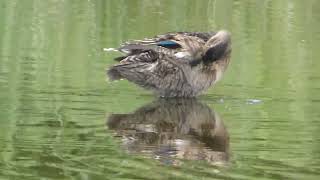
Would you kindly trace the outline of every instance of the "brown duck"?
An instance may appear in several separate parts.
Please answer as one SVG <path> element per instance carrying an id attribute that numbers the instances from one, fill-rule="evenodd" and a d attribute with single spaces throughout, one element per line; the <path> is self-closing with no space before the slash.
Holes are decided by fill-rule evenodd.
<path id="1" fill-rule="evenodd" d="M 230 60 L 231 50 L 231 40 L 230 33 L 226 31 L 220 31 L 207 33 L 199 32 L 183 32 L 171 33 L 155 36 L 154 38 L 127 42 L 122 45 L 118 50 L 126 55 L 114 59 L 120 62 L 112 67 L 106 72 L 111 80 L 126 79 L 144 88 L 151 90 L 161 97 L 193 97 L 198 95 L 220 80 L 228 65 Z"/>

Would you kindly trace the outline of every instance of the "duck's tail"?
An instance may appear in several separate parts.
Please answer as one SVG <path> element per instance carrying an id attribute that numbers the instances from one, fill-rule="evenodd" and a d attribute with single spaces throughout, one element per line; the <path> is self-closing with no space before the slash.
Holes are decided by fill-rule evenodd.
<path id="1" fill-rule="evenodd" d="M 112 129 L 119 129 L 123 128 L 123 123 L 126 123 L 128 120 L 130 116 L 131 115 L 125 114 L 112 114 L 112 115 L 108 117 L 108 119 L 106 123 L 109 128 Z"/>
<path id="2" fill-rule="evenodd" d="M 123 78 L 119 71 L 118 71 L 116 67 L 111 67 L 111 68 L 107 70 L 107 74 L 110 81 L 119 80 Z"/>

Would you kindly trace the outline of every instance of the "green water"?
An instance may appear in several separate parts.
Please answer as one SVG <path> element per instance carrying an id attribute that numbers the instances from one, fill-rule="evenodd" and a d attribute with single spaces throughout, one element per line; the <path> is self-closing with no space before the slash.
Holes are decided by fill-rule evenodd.
<path id="1" fill-rule="evenodd" d="M 320 172 L 320 28 L 320 0 L 301 0 L 257 1 L 205 0 L 201 1 L 167 0 L 154 1 L 140 0 L 125 1 L 63 0 L 0 0 L 0 179 L 181 179 L 320 179 Z M 158 100 L 150 93 L 126 81 L 111 83 L 106 80 L 105 69 L 114 63 L 111 59 L 119 54 L 102 51 L 106 47 L 116 47 L 125 40 L 143 38 L 170 31 L 210 31 L 218 29 L 226 29 L 232 32 L 233 50 L 231 63 L 222 81 L 196 100 L 176 100 L 168 101 Z"/>

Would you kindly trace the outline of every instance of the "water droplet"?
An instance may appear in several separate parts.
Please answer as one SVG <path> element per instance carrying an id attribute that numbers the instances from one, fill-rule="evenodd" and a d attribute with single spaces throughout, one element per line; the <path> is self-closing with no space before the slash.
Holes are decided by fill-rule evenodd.
<path id="1" fill-rule="evenodd" d="M 119 51 L 115 48 L 103 48 L 103 51 L 108 51 L 106 52 L 115 51 Z"/>
<path id="2" fill-rule="evenodd" d="M 248 99 L 247 102 L 247 104 L 257 104 L 262 102 L 262 100 L 256 99 Z"/>

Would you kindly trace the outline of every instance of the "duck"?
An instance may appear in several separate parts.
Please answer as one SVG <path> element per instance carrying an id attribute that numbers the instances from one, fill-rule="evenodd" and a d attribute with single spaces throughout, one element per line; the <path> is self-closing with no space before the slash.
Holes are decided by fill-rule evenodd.
<path id="1" fill-rule="evenodd" d="M 194 97 L 201 94 L 215 84 L 221 79 L 229 64 L 231 56 L 231 35 L 226 29 L 214 32 L 174 32 L 157 35 L 151 38 L 147 38 L 140 40 L 134 40 L 123 43 L 116 50 L 124 54 L 113 59 L 119 62 L 107 69 L 107 75 L 111 81 L 125 79 L 145 89 L 150 90 L 160 97 Z"/>

